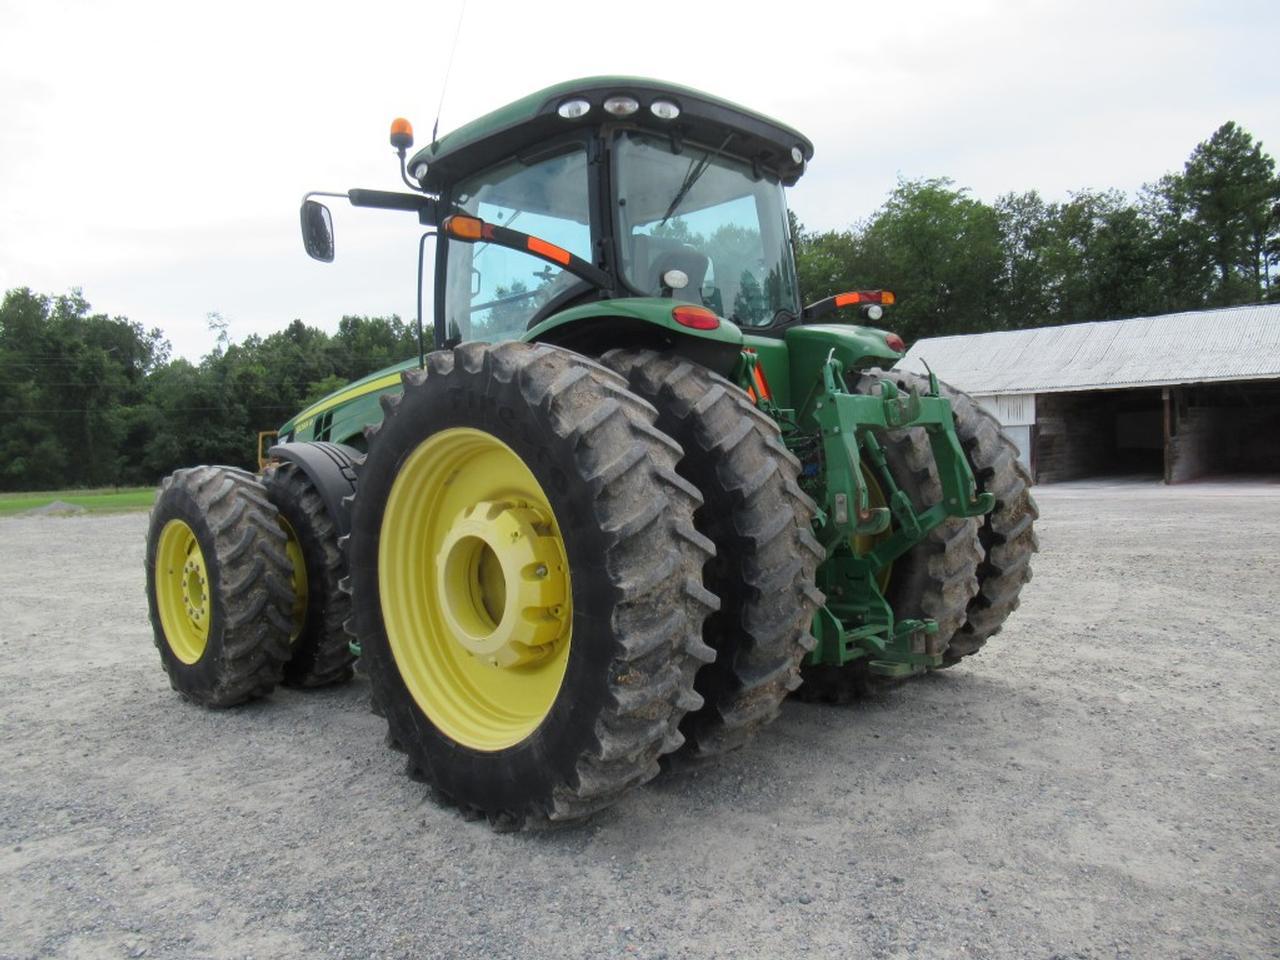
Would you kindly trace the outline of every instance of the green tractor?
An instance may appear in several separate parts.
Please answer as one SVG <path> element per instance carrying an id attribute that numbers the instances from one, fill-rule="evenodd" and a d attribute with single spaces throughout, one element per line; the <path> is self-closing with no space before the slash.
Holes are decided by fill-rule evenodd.
<path id="1" fill-rule="evenodd" d="M 608 76 L 555 85 L 480 118 L 407 157 L 413 134 L 404 120 L 391 127 L 406 192 L 352 190 L 340 195 L 354 205 L 414 213 L 421 224 L 419 298 L 426 240 L 435 238 L 434 327 L 427 345 L 419 310 L 419 356 L 343 388 L 285 423 L 262 476 L 222 466 L 182 469 L 166 480 L 151 519 L 146 565 L 155 640 L 174 688 L 210 707 L 238 704 L 283 683 L 311 687 L 348 679 L 357 658 L 409 772 L 466 813 L 507 828 L 584 817 L 657 774 L 663 755 L 708 756 L 739 747 L 776 715 L 788 694 L 839 702 L 883 684 L 956 664 L 1002 628 L 1030 574 L 1036 508 L 1013 444 L 971 399 L 927 376 L 891 369 L 905 351 L 901 338 L 870 326 L 894 300 L 886 290 L 853 291 L 802 306 L 783 191 L 804 173 L 814 148 L 798 131 L 696 90 L 645 79 Z M 333 260 L 332 215 L 309 194 L 300 214 L 307 253 Z"/>

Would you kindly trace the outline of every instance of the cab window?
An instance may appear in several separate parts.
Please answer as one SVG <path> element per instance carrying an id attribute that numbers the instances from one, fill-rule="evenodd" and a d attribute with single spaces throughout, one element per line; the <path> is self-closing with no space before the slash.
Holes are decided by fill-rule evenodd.
<path id="1" fill-rule="evenodd" d="M 578 141 L 533 159 L 513 159 L 457 184 L 452 193 L 452 212 L 463 213 L 550 241 L 587 261 L 592 261 L 588 192 L 588 168 L 585 148 Z M 520 338 L 532 318 L 550 301 L 583 281 L 559 266 L 524 252 L 488 243 L 448 241 L 445 307 L 447 336 L 451 340 L 495 341 Z"/>

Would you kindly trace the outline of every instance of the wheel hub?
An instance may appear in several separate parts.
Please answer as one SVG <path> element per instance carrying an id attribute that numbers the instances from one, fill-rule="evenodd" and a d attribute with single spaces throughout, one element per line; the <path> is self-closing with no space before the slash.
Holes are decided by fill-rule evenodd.
<path id="1" fill-rule="evenodd" d="M 460 515 L 445 535 L 436 557 L 436 586 L 440 611 L 454 640 L 472 655 L 498 668 L 522 667 L 551 656 L 565 633 L 567 584 L 565 559 L 549 518 L 530 504 L 518 501 L 480 501 Z"/>
<path id="2" fill-rule="evenodd" d="M 201 557 L 189 557 L 183 567 L 183 599 L 187 614 L 193 623 L 200 624 L 205 616 L 205 608 L 207 603 L 206 580 Z"/>

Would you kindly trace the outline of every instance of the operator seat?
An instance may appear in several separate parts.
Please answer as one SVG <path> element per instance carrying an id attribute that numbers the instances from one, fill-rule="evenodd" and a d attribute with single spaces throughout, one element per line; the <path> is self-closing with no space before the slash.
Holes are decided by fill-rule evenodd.
<path id="1" fill-rule="evenodd" d="M 659 288 L 663 286 L 662 277 L 670 270 L 675 269 L 687 274 L 688 284 L 680 289 L 673 290 L 673 299 L 698 304 L 702 304 L 702 288 L 710 263 L 709 257 L 691 247 L 682 244 L 675 248 L 658 252 L 653 261 L 650 275 L 654 277 Z"/>

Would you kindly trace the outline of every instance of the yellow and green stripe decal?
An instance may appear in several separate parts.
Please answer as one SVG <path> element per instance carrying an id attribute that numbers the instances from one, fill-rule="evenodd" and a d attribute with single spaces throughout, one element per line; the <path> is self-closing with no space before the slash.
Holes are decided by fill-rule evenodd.
<path id="1" fill-rule="evenodd" d="M 304 410 L 296 419 L 295 429 L 305 429 L 315 417 L 329 410 L 371 393 L 378 392 L 401 383 L 401 372 L 397 371 L 367 382 L 351 386 L 319 401 Z"/>

